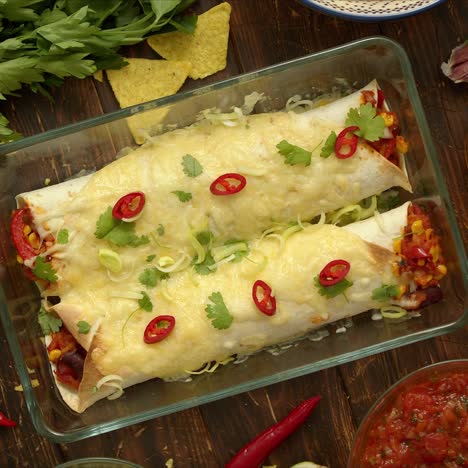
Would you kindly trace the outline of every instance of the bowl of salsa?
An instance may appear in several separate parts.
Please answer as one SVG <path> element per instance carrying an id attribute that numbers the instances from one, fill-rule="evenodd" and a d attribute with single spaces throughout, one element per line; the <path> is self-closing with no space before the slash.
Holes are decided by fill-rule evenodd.
<path id="1" fill-rule="evenodd" d="M 388 389 L 372 407 L 362 421 L 354 440 L 347 468 L 384 468 L 426 467 L 433 466 L 451 468 L 468 467 L 468 359 L 437 363 L 420 369 L 406 376 Z"/>

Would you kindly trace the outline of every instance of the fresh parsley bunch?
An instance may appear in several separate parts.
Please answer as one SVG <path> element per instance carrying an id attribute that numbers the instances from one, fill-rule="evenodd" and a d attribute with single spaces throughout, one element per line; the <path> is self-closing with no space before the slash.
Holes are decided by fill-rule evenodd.
<path id="1" fill-rule="evenodd" d="M 0 0 L 0 100 L 5 100 L 7 95 L 16 95 L 23 85 L 30 86 L 33 91 L 49 96 L 48 87 L 60 85 L 65 77 L 85 78 L 100 69 L 118 69 L 127 64 L 124 59 L 118 52 L 119 47 L 139 43 L 146 35 L 162 30 L 176 29 L 189 33 L 194 32 L 197 16 L 179 16 L 194 0 Z M 0 144 L 17 139 L 21 136 L 8 128 L 8 120 L 0 113 Z"/>

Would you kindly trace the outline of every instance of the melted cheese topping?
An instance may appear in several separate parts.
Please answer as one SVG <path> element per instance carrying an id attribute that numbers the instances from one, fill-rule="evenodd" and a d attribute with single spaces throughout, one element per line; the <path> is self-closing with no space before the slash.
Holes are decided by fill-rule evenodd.
<path id="1" fill-rule="evenodd" d="M 293 234 L 286 242 L 283 250 L 279 252 L 276 241 L 269 239 L 256 241 L 254 248 L 270 259 L 260 276 L 256 275 L 257 265 L 247 261 L 223 264 L 215 274 L 197 277 L 197 285 L 193 284 L 191 271 L 182 272 L 167 280 L 163 290 L 160 286 L 148 291 L 154 306 L 153 312 L 137 311 L 127 320 L 135 305 L 123 300 L 116 300 L 108 304 L 109 311 L 96 338 L 97 347 L 91 356 L 102 375 L 117 374 L 134 381 L 136 376 L 168 378 L 182 377 L 186 371 L 198 370 L 204 363 L 214 360 L 221 361 L 233 354 L 249 354 L 268 345 L 279 343 L 303 335 L 312 329 L 378 306 L 371 298 L 372 290 L 384 283 L 391 284 L 395 282 L 391 272 L 392 253 L 383 249 L 376 255 L 375 250 L 357 236 L 339 227 L 324 225 L 307 227 L 305 231 Z M 347 300 L 343 295 L 330 299 L 321 296 L 312 280 L 330 260 L 342 257 L 351 263 L 351 269 L 347 278 L 355 283 L 346 292 Z M 176 317 L 176 326 L 167 339 L 152 345 L 144 344 L 143 337 L 145 327 L 154 316 L 167 314 Z M 214 328 L 205 311 L 209 296 L 219 290 L 233 318 L 231 326 L 223 331 Z M 277 312 L 269 318 L 258 310 L 252 300 L 252 284 L 260 278 L 272 287 L 277 301 Z"/>

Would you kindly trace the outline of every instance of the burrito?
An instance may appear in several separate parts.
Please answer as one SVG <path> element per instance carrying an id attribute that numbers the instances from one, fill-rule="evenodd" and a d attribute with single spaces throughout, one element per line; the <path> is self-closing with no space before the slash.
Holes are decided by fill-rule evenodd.
<path id="1" fill-rule="evenodd" d="M 157 286 L 141 289 L 141 285 L 126 282 L 124 286 L 111 283 L 95 289 L 96 300 L 106 303 L 109 312 L 99 321 L 99 326 L 89 332 L 92 336 L 87 352 L 80 351 L 78 343 L 74 351 L 67 350 L 65 362 L 58 357 L 55 372 L 64 400 L 75 411 L 81 412 L 95 402 L 107 396 L 115 398 L 121 395 L 123 388 L 154 378 L 170 380 L 186 378 L 209 362 L 227 363 L 235 356 L 249 355 L 271 345 L 288 342 L 302 337 L 312 330 L 371 309 L 389 306 L 398 311 L 402 307 L 416 309 L 441 299 L 439 281 L 446 272 L 438 241 L 427 216 L 419 206 L 407 204 L 381 215 L 343 227 L 325 224 L 307 225 L 258 239 L 249 243 L 249 261 L 222 263 L 213 275 L 194 277 L 193 271 L 186 270 L 163 280 Z M 53 335 L 48 351 L 63 357 L 59 342 L 73 339 L 66 329 Z M 75 378 L 75 388 L 61 384 Z"/>

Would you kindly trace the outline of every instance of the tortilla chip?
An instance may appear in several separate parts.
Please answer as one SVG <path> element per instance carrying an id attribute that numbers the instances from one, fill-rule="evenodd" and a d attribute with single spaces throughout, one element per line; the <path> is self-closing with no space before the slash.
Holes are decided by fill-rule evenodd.
<path id="1" fill-rule="evenodd" d="M 94 79 L 102 83 L 104 81 L 103 70 L 97 70 L 93 75 Z"/>
<path id="2" fill-rule="evenodd" d="M 128 66 L 118 70 L 107 70 L 107 76 L 116 97 L 122 108 L 174 94 L 179 90 L 185 81 L 192 67 L 190 63 L 185 61 L 173 61 L 127 58 Z M 143 144 L 145 140 L 144 134 L 151 133 L 152 128 L 157 128 L 168 111 L 164 109 L 156 109 L 133 116 L 126 120 L 137 144 Z"/>
<path id="3" fill-rule="evenodd" d="M 155 35 L 148 38 L 147 42 L 157 53 L 168 60 L 186 60 L 191 62 L 193 66 L 189 76 L 194 79 L 203 78 L 223 69 L 226 67 L 229 30 L 229 20 L 232 6 L 225 2 L 211 9 L 199 16 L 194 35 L 178 31 Z"/>

